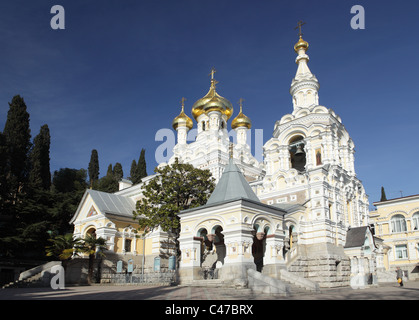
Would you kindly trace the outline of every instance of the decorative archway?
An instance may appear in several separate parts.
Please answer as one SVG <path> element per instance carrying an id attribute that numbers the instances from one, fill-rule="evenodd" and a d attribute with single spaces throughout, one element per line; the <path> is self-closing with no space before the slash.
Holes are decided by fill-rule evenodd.
<path id="1" fill-rule="evenodd" d="M 266 245 L 266 232 L 264 231 L 269 231 L 269 227 L 268 226 L 264 226 L 259 223 L 255 223 L 254 226 L 254 232 L 252 248 L 252 256 L 253 256 L 257 271 L 262 272 L 263 267 L 264 263 L 263 262 L 265 253 Z"/>
<path id="2" fill-rule="evenodd" d="M 212 229 L 212 234 L 214 235 L 213 244 L 214 244 L 217 255 L 217 259 L 216 263 L 220 262 L 224 265 L 224 259 L 226 255 L 226 247 L 224 241 L 224 235 L 222 234 L 223 228 L 219 225 L 215 225 Z"/>
<path id="3" fill-rule="evenodd" d="M 204 279 L 210 279 L 218 277 L 214 270 L 224 264 L 224 260 L 226 255 L 226 247 L 224 241 L 224 235 L 222 234 L 223 228 L 220 223 L 217 222 L 211 226 L 211 225 L 206 224 L 198 226 L 196 234 L 194 238 L 200 242 L 198 249 L 199 264 L 202 269 L 202 275 Z"/>
<path id="4" fill-rule="evenodd" d="M 87 228 L 84 234 L 85 234 L 85 236 L 89 235 L 95 238 L 96 238 L 97 234 L 96 233 L 96 228 L 93 226 L 91 226 Z"/>

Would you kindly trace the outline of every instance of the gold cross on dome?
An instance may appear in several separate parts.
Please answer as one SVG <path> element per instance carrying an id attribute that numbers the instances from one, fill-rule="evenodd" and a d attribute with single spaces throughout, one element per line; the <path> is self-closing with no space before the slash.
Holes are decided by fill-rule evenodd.
<path id="1" fill-rule="evenodd" d="M 184 112 L 184 101 L 187 99 L 183 97 L 182 98 L 180 102 L 181 102 L 181 108 L 182 106 L 181 112 Z"/>
<path id="2" fill-rule="evenodd" d="M 242 107 L 243 103 L 245 100 L 242 98 L 239 99 L 240 113 L 242 111 Z"/>
<path id="3" fill-rule="evenodd" d="M 298 34 L 301 38 L 303 34 L 301 28 L 301 27 L 306 24 L 306 23 L 300 20 L 301 21 L 298 21 L 297 27 L 293 28 L 296 29 L 294 30 L 299 29 L 299 32 Z"/>
<path id="4" fill-rule="evenodd" d="M 211 75 L 211 79 L 214 79 L 214 75 L 216 72 L 215 66 L 214 68 L 213 66 L 209 75 Z"/>

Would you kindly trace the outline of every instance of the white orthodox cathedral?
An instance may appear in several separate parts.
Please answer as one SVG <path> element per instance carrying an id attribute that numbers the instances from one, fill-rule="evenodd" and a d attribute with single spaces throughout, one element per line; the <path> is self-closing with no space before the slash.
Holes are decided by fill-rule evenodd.
<path id="1" fill-rule="evenodd" d="M 299 40 L 295 45 L 297 70 L 290 88 L 292 103 L 291 112 L 275 122 L 273 135 L 263 146 L 263 162 L 259 162 L 252 154 L 247 142 L 251 121 L 243 112 L 241 101 L 239 114 L 234 118 L 232 103 L 217 93 L 213 68 L 209 92 L 193 104 L 191 112 L 197 127 L 196 140 L 187 144 L 187 134 L 194 126 L 194 121 L 185 114 L 183 98 L 181 112 L 171 123 L 177 134 L 177 143 L 168 164 L 173 163 L 177 157 L 181 163 L 189 163 L 197 168 L 210 170 L 217 185 L 207 204 L 201 207 L 180 212 L 181 230 L 179 240 L 181 254 L 178 270 L 180 282 L 187 284 L 205 278 L 208 274 L 229 284 L 246 284 L 249 268 L 276 279 L 281 279 L 290 275 L 317 283 L 322 287 L 348 286 L 359 287 L 376 283 L 380 252 L 379 240 L 372 235 L 369 226 L 368 198 L 361 182 L 356 176 L 354 166 L 354 144 L 340 118 L 333 110 L 319 104 L 319 83 L 308 67 L 308 43 L 303 40 L 301 32 Z M 75 228 L 74 235 L 83 237 L 87 233 L 93 232 L 107 240 L 108 250 L 126 262 L 129 258 L 139 268 L 156 266 L 155 262 L 170 235 L 159 229 L 146 237 L 139 237 L 132 216 L 136 201 L 142 197 L 141 186 L 154 176 L 149 176 L 136 186 L 125 180 L 120 183 L 120 191 L 111 194 L 91 190 L 87 190 L 71 222 Z M 232 117 L 230 125 L 236 132 L 236 143 L 231 143 L 228 133 L 229 121 Z M 161 267 L 170 267 L 159 260 Z"/>

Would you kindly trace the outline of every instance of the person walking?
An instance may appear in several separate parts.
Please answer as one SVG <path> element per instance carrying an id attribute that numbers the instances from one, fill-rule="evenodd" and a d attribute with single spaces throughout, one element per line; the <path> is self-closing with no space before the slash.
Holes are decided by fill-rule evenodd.
<path id="1" fill-rule="evenodd" d="M 396 270 L 396 277 L 398 282 L 401 287 L 403 287 L 403 273 L 401 269 L 399 268 L 401 267 L 397 267 Z"/>

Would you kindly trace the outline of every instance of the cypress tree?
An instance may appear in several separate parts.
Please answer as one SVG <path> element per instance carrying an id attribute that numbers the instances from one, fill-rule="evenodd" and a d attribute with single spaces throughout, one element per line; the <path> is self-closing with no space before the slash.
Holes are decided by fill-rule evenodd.
<path id="1" fill-rule="evenodd" d="M 50 160 L 50 132 L 48 126 L 46 124 L 41 127 L 40 132 L 34 139 L 34 146 L 32 150 L 30 158 L 31 160 L 31 169 L 29 177 L 29 182 L 30 180 L 32 186 L 36 188 L 40 188 L 44 190 L 48 190 L 51 185 Z"/>
<path id="2" fill-rule="evenodd" d="M 386 195 L 385 192 L 383 185 L 381 188 L 381 197 L 380 201 L 387 201 Z"/>
<path id="3" fill-rule="evenodd" d="M 31 148 L 31 135 L 29 121 L 29 114 L 24 100 L 20 95 L 16 95 L 12 99 L 8 113 L 6 122 L 3 133 L 6 139 L 8 156 L 7 163 L 8 176 L 10 191 L 14 197 L 21 191 L 28 178 L 29 161 L 28 160 L 29 152 Z"/>
<path id="4" fill-rule="evenodd" d="M 88 167 L 88 171 L 90 183 L 90 187 L 92 188 L 94 183 L 99 180 L 99 164 L 98 153 L 96 149 L 93 149 L 91 153 L 91 156 L 90 161 Z"/>
<path id="5" fill-rule="evenodd" d="M 123 171 L 121 163 L 119 163 L 117 162 L 114 167 L 113 170 L 114 177 L 118 183 L 123 177 Z"/>
<path id="6" fill-rule="evenodd" d="M 9 214 L 10 200 L 10 190 L 7 177 L 8 177 L 8 165 L 7 167 L 8 159 L 8 150 L 6 138 L 4 134 L 0 132 L 0 235 L 6 234 L 6 231 L 2 229 L 7 227 L 2 222 L 2 216 L 5 216 Z"/>
<path id="7" fill-rule="evenodd" d="M 7 182 L 7 171 L 8 173 L 7 167 L 8 151 L 6 138 L 4 134 L 0 132 L 0 212 L 3 212 L 3 205 L 5 204 L 8 193 Z"/>
<path id="8" fill-rule="evenodd" d="M 130 176 L 129 179 L 135 184 L 134 180 L 135 180 L 137 164 L 135 159 L 134 159 L 131 164 L 130 172 Z"/>
<path id="9" fill-rule="evenodd" d="M 138 183 L 142 180 L 141 179 L 147 176 L 146 164 L 145 155 L 145 149 L 142 149 L 140 155 L 136 170 L 137 174 L 137 179 L 140 180 L 136 183 Z"/>
<path id="10" fill-rule="evenodd" d="M 106 176 L 109 177 L 113 177 L 113 171 L 112 164 L 109 164 L 107 171 L 107 172 Z"/>

